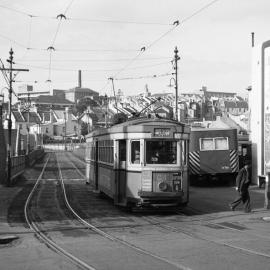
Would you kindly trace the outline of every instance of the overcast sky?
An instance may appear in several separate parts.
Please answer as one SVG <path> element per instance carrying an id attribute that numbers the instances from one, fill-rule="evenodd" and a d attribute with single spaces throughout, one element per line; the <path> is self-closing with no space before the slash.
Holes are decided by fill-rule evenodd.
<path id="1" fill-rule="evenodd" d="M 178 63 L 179 71 L 179 92 L 196 92 L 203 86 L 207 86 L 209 90 L 216 91 L 234 92 L 244 94 L 246 87 L 251 84 L 251 32 L 255 32 L 255 43 L 270 39 L 270 0 L 264 0 L 163 0 L 56 0 L 52 1 L 30 0 L 1 0 L 0 5 L 0 56 L 6 67 L 11 45 L 14 51 L 15 68 L 28 68 L 30 72 L 22 72 L 17 75 L 14 91 L 22 84 L 34 84 L 34 91 L 48 91 L 52 89 L 68 89 L 78 85 L 78 70 L 82 69 L 82 85 L 104 94 L 112 95 L 112 83 L 107 79 L 113 76 L 116 90 L 121 89 L 125 95 L 135 95 L 144 91 L 146 84 L 152 93 L 173 92 L 173 88 L 168 87 L 173 70 L 171 61 L 174 55 L 174 49 L 177 45 L 181 59 Z M 0 82 L 1 89 L 6 86 L 1 73 Z M 177 26 L 172 24 L 177 20 L 181 23 Z M 60 13 L 66 16 L 60 21 Z M 55 50 L 47 50 L 51 45 Z M 140 51 L 143 46 L 146 51 Z"/>

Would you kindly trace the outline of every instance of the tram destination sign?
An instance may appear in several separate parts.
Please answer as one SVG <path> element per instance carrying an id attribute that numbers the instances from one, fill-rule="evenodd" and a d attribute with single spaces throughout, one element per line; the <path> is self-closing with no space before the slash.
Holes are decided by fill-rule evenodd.
<path id="1" fill-rule="evenodd" d="M 170 128 L 154 128 L 154 136 L 157 137 L 170 137 Z"/>

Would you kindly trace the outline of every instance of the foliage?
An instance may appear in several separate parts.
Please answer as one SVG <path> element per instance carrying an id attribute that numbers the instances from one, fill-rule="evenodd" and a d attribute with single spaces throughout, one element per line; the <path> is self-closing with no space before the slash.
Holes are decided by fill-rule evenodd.
<path id="1" fill-rule="evenodd" d="M 123 113 L 118 113 L 114 115 L 112 120 L 113 124 L 119 124 L 127 121 L 128 119 L 127 115 L 126 115 Z"/>
<path id="2" fill-rule="evenodd" d="M 84 136 L 88 134 L 88 124 L 84 122 L 82 122 L 81 125 L 81 135 Z"/>
<path id="3" fill-rule="evenodd" d="M 88 106 L 93 107 L 98 106 L 97 102 L 90 98 L 87 97 L 85 98 L 80 99 L 76 105 L 75 109 L 74 111 L 78 114 L 80 115 L 81 114 L 86 110 Z"/>

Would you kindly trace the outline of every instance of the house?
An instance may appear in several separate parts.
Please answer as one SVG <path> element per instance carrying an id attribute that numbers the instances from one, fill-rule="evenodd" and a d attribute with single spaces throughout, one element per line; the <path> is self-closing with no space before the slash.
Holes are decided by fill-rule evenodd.
<path id="1" fill-rule="evenodd" d="M 43 122 L 40 126 L 41 130 L 41 133 L 48 137 L 53 138 L 75 137 L 79 136 L 81 132 L 80 129 L 80 125 L 77 118 L 72 113 L 67 107 L 65 110 L 55 110 L 51 109 L 49 113 L 43 113 L 44 117 L 44 121 Z"/>

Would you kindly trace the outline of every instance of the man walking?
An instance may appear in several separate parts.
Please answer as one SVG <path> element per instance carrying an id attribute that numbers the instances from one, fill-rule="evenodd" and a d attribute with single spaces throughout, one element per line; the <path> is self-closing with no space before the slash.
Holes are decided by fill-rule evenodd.
<path id="1" fill-rule="evenodd" d="M 236 180 L 236 190 L 238 191 L 238 195 L 236 199 L 230 204 L 229 205 L 232 211 L 242 202 L 243 202 L 244 208 L 244 212 L 249 213 L 247 212 L 251 212 L 250 199 L 250 197 L 248 189 L 251 181 L 250 182 L 249 171 L 249 163 L 247 162 L 245 162 L 245 164 L 243 168 L 239 170 Z"/>

